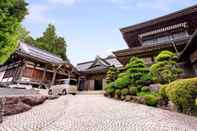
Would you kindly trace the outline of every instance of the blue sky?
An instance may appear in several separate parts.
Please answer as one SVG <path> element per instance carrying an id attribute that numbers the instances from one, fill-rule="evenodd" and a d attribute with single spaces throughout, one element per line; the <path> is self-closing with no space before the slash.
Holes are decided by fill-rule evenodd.
<path id="1" fill-rule="evenodd" d="M 192 5 L 197 4 L 197 0 L 26 0 L 29 4 L 29 14 L 22 23 L 30 32 L 33 37 L 37 37 L 42 35 L 42 33 L 50 22 L 56 26 L 58 35 L 64 37 L 67 42 L 68 46 L 68 50 L 67 54 L 72 63 L 74 64 L 85 61 L 94 59 L 98 54 L 102 57 L 109 55 L 111 51 L 116 50 L 127 48 L 127 46 L 123 39 L 119 29 L 123 27 L 127 26 L 141 22 L 184 8 Z"/>

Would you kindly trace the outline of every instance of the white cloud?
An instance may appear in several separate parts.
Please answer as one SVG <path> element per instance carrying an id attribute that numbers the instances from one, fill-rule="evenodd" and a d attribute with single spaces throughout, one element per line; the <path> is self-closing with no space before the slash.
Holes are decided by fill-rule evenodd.
<path id="1" fill-rule="evenodd" d="M 48 23 L 50 21 L 49 18 L 48 19 L 46 15 L 49 10 L 49 7 L 44 5 L 30 5 L 29 8 L 29 14 L 26 18 L 26 22 L 27 21 L 34 23 Z"/>

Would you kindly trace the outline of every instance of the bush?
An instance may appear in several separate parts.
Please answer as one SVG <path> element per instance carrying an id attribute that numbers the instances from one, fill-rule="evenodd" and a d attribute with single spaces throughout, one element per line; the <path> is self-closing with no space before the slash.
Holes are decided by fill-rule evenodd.
<path id="1" fill-rule="evenodd" d="M 163 100 L 168 100 L 168 98 L 166 92 L 167 85 L 162 85 L 159 91 L 159 93 Z"/>
<path id="2" fill-rule="evenodd" d="M 165 90 L 168 97 L 177 107 L 178 111 L 188 114 L 189 114 L 193 111 L 196 110 L 195 101 L 195 100 L 197 97 L 197 76 L 196 78 L 188 79 L 177 80 L 171 83 L 167 86 Z"/>
<path id="3" fill-rule="evenodd" d="M 106 82 L 109 83 L 113 82 L 117 79 L 119 72 L 119 70 L 115 67 L 113 66 L 109 68 L 106 75 Z"/>
<path id="4" fill-rule="evenodd" d="M 130 77 L 129 73 L 121 73 L 121 77 L 118 78 L 114 83 L 115 83 L 115 87 L 119 89 L 120 89 L 124 88 L 128 86 L 130 82 Z"/>
<path id="5" fill-rule="evenodd" d="M 134 96 L 138 95 L 137 94 L 137 87 L 130 87 L 129 89 L 129 93 Z"/>
<path id="6" fill-rule="evenodd" d="M 111 96 L 113 96 L 115 92 L 114 85 L 113 81 L 112 83 L 107 84 L 104 90 L 107 91 L 105 92 Z"/>
<path id="7" fill-rule="evenodd" d="M 157 81 L 155 82 L 165 83 L 169 83 L 175 80 L 176 80 L 177 76 L 183 71 L 179 68 L 178 69 L 176 65 L 177 61 L 177 57 L 175 53 L 168 51 L 163 51 L 161 52 L 160 52 L 158 56 L 156 58 L 156 63 L 151 66 L 150 70 L 153 80 Z"/>
<path id="8" fill-rule="evenodd" d="M 145 86 L 140 90 L 143 92 L 149 92 L 150 91 L 149 87 Z"/>
<path id="9" fill-rule="evenodd" d="M 115 91 L 115 95 L 117 95 L 119 97 L 121 94 L 121 90 L 120 89 L 116 89 Z"/>
<path id="10" fill-rule="evenodd" d="M 159 101 L 158 97 L 157 97 L 153 95 L 147 95 L 143 98 L 145 98 L 145 104 L 149 105 L 150 106 L 157 106 L 157 105 Z"/>
<path id="11" fill-rule="evenodd" d="M 197 99 L 196 97 L 195 104 L 197 107 Z"/>
<path id="12" fill-rule="evenodd" d="M 129 89 L 125 88 L 123 89 L 121 89 L 121 95 L 124 96 L 128 95 L 129 93 Z"/>

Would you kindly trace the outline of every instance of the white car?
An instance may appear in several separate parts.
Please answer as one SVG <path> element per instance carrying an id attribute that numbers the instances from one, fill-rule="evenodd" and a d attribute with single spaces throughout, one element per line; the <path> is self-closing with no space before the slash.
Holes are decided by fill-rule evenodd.
<path id="1" fill-rule="evenodd" d="M 61 80 L 56 80 L 55 85 L 54 85 L 49 89 L 48 94 L 51 95 L 60 95 L 73 94 L 73 95 L 77 94 L 78 90 L 77 89 L 77 80 L 73 79 L 59 79 Z"/>

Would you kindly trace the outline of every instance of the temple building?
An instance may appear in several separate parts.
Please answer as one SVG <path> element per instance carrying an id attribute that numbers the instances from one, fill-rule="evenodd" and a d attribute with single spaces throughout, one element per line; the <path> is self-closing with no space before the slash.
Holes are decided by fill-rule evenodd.
<path id="1" fill-rule="evenodd" d="M 49 87 L 55 83 L 56 79 L 65 79 L 70 77 L 74 77 L 75 73 L 73 73 L 75 69 L 70 63 L 69 61 L 65 61 L 63 60 L 59 57 L 53 54 L 27 44 L 20 42 L 20 43 L 17 49 L 12 55 L 8 61 L 3 65 L 0 66 L 0 82 L 5 84 L 14 85 L 21 85 L 19 84 L 26 85 L 30 85 L 34 87 L 45 87 L 45 88 Z"/>
<path id="2" fill-rule="evenodd" d="M 145 22 L 130 26 L 120 29 L 122 35 L 128 46 L 128 49 L 120 50 L 113 52 L 119 61 L 124 65 L 125 65 L 132 56 L 136 56 L 144 59 L 145 63 L 148 65 L 154 64 L 154 58 L 160 51 L 165 50 L 169 50 L 175 52 L 180 59 L 178 65 L 184 69 L 182 76 L 185 77 L 196 75 L 195 72 L 194 61 L 191 61 L 197 58 L 196 52 L 195 54 L 196 48 L 196 43 L 194 39 L 194 35 L 197 28 L 197 5 L 184 9 L 155 19 L 153 19 Z M 184 55 L 185 56 L 190 56 L 191 50 L 192 50 L 194 54 L 192 59 L 185 59 Z M 186 49 L 187 44 L 189 47 Z"/>
<path id="3" fill-rule="evenodd" d="M 113 66 L 121 69 L 122 65 L 114 56 L 110 56 L 106 58 L 102 58 L 98 56 L 93 61 L 89 61 L 77 64 L 77 67 L 76 67 L 79 72 L 80 76 L 79 81 L 79 90 L 102 90 L 104 86 L 106 83 L 106 73 L 109 68 Z"/>

